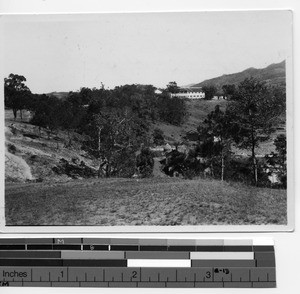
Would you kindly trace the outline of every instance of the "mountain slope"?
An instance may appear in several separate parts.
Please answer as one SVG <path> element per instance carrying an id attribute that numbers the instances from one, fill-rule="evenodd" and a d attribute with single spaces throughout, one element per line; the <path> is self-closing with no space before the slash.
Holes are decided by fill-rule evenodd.
<path id="1" fill-rule="evenodd" d="M 265 68 L 259 69 L 253 68 L 249 68 L 241 72 L 236 73 L 232 74 L 223 75 L 215 78 L 209 79 L 197 84 L 192 85 L 202 87 L 208 85 L 212 85 L 216 86 L 220 90 L 223 85 L 230 84 L 234 84 L 236 85 L 243 81 L 246 77 L 247 78 L 253 77 L 265 82 L 270 85 L 283 86 L 284 88 L 285 84 L 286 71 L 285 66 L 285 61 L 270 65 Z"/>
<path id="2" fill-rule="evenodd" d="M 53 92 L 45 94 L 48 96 L 53 96 L 57 98 L 62 99 L 66 98 L 68 96 L 69 92 Z"/>

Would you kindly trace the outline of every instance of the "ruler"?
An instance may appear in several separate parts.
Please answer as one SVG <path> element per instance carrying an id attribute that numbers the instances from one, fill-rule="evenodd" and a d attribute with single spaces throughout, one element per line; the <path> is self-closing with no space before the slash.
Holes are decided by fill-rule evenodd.
<path id="1" fill-rule="evenodd" d="M 264 288 L 276 287 L 275 258 L 274 245 L 272 240 L 261 243 L 254 240 L 204 239 L 142 239 L 96 238 L 20 238 L 18 239 L 0 239 L 0 287 L 124 287 L 197 288 L 201 287 L 234 288 Z"/>

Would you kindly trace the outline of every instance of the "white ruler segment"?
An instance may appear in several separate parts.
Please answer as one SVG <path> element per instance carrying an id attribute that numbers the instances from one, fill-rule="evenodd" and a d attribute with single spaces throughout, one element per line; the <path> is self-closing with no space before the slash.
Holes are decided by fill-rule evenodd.
<path id="1" fill-rule="evenodd" d="M 127 262 L 127 267 L 158 267 L 167 268 L 171 267 L 178 268 L 185 267 L 183 268 L 191 267 L 191 260 L 173 259 L 128 259 Z"/>
<path id="2" fill-rule="evenodd" d="M 205 260 L 253 260 L 254 258 L 254 252 L 191 252 L 190 255 L 190 259 Z"/>

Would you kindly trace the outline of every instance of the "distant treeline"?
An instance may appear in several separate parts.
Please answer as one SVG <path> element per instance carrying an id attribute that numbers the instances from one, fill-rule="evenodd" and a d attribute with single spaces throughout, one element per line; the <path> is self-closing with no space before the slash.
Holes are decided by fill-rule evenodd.
<path id="1" fill-rule="evenodd" d="M 184 101 L 178 98 L 171 98 L 167 91 L 163 91 L 159 96 L 155 92 L 156 88 L 151 85 L 139 85 L 135 84 L 116 87 L 112 90 L 105 89 L 103 85 L 100 89 L 81 88 L 79 92 L 70 92 L 65 99 L 59 99 L 53 95 L 39 94 L 33 94 L 25 84 L 27 78 L 19 75 L 11 74 L 5 81 L 5 106 L 12 109 L 16 118 L 17 112 L 25 109 L 33 112 L 36 124 L 53 130 L 60 127 L 67 128 L 69 124 L 73 128 L 80 125 L 80 121 L 86 114 L 91 115 L 103 110 L 122 109 L 129 109 L 143 119 L 155 121 L 159 120 L 176 125 L 180 125 L 184 120 L 186 113 L 186 107 Z"/>

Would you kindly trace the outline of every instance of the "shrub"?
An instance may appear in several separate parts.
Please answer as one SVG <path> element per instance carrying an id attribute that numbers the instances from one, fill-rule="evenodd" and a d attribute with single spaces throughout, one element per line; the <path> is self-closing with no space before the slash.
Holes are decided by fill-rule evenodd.
<path id="1" fill-rule="evenodd" d="M 153 143 L 156 145 L 163 145 L 165 143 L 163 131 L 161 129 L 157 128 L 155 128 L 152 135 L 153 137 Z"/>
<path id="2" fill-rule="evenodd" d="M 16 146 L 12 144 L 8 144 L 7 150 L 9 150 L 7 151 L 13 154 L 15 154 L 17 150 Z"/>
<path id="3" fill-rule="evenodd" d="M 152 175 L 154 163 L 153 155 L 149 148 L 144 148 L 140 151 L 142 152 L 137 156 L 136 165 L 137 168 L 142 178 L 153 176 Z"/>

